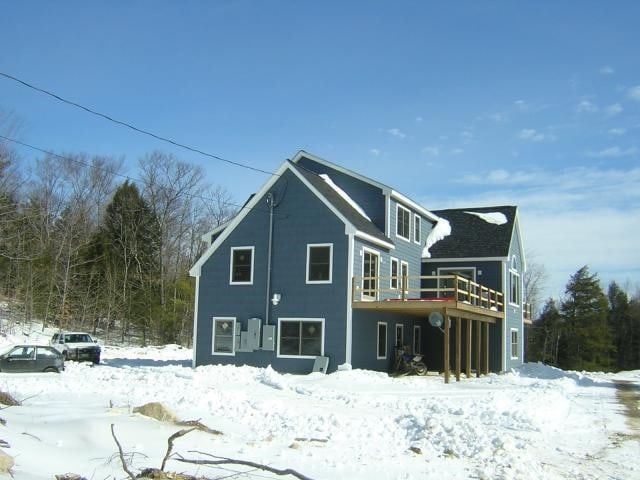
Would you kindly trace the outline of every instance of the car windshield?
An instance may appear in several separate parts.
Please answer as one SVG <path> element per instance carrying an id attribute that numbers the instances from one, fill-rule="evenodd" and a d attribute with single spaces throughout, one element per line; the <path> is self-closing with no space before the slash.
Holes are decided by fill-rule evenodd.
<path id="1" fill-rule="evenodd" d="M 91 338 L 88 334 L 65 334 L 65 343 L 91 343 L 93 342 Z"/>

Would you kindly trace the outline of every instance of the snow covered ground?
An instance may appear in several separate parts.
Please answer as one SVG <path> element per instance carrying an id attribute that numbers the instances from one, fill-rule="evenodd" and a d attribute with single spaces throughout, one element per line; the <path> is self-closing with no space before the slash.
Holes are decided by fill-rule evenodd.
<path id="1" fill-rule="evenodd" d="M 617 402 L 614 380 L 625 379 L 640 385 L 640 371 L 614 375 L 568 372 L 530 363 L 517 371 L 445 385 L 440 377 L 389 378 L 386 374 L 358 370 L 302 376 L 282 375 L 268 368 L 217 366 L 190 368 L 191 351 L 177 346 L 132 348 L 104 347 L 102 364 L 98 366 L 68 362 L 63 374 L 0 374 L 0 389 L 23 401 L 23 405 L 4 409 L 0 413 L 7 426 L 0 426 L 0 438 L 11 446 L 4 450 L 15 458 L 14 476 L 17 480 L 53 478 L 54 474 L 75 472 L 89 479 L 125 478 L 109 428 L 112 423 L 125 452 L 132 453 L 131 468 L 135 473 L 146 467 L 159 467 L 167 447 L 167 436 L 183 428 L 132 413 L 132 408 L 155 400 L 163 403 L 184 420 L 198 420 L 224 435 L 193 432 L 175 441 L 175 451 L 193 459 L 192 450 L 258 462 L 279 468 L 292 468 L 312 478 L 351 479 L 574 479 L 640 479 L 640 436 L 628 425 L 623 406 Z M 167 469 L 215 478 L 277 478 L 267 473 L 242 467 L 217 468 L 188 465 L 171 460 Z M 49 334 L 31 333 L 31 340 L 48 341 Z M 20 336 L 7 336 L 0 344 L 25 340 Z"/>

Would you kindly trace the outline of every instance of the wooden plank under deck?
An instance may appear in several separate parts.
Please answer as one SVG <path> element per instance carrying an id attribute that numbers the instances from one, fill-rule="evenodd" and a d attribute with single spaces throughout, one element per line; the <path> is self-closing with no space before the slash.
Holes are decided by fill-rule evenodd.
<path id="1" fill-rule="evenodd" d="M 504 318 L 504 312 L 496 311 L 479 307 L 463 302 L 451 300 L 406 299 L 408 300 L 356 301 L 352 302 L 352 309 L 369 310 L 377 310 L 391 313 L 404 314 L 423 317 L 427 317 L 431 312 L 439 312 L 446 316 L 465 318 L 490 323 L 495 323 L 496 319 L 500 319 Z"/>

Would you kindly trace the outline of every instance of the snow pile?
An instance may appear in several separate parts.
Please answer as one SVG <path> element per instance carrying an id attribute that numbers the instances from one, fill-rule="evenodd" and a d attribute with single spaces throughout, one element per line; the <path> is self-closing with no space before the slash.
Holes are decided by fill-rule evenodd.
<path id="1" fill-rule="evenodd" d="M 503 213 L 499 212 L 489 212 L 485 213 L 479 212 L 465 211 L 464 213 L 476 216 L 488 223 L 498 225 L 502 225 L 508 223 L 507 217 Z"/>
<path id="2" fill-rule="evenodd" d="M 429 250 L 434 244 L 443 239 L 451 234 L 451 226 L 448 220 L 443 218 L 439 218 L 436 224 L 429 233 L 427 237 L 425 245 L 422 252 L 422 258 L 431 258 L 431 254 Z"/>
<path id="3" fill-rule="evenodd" d="M 325 182 L 329 186 L 353 208 L 362 216 L 367 220 L 371 221 L 370 217 L 365 213 L 364 209 L 348 195 L 345 191 L 335 184 L 327 174 L 322 174 L 318 176 L 320 176 Z"/>
<path id="4" fill-rule="evenodd" d="M 215 436 L 195 431 L 175 441 L 175 451 L 185 455 L 191 449 L 268 464 L 277 468 L 292 468 L 313 478 L 386 479 L 437 479 L 602 478 L 603 467 L 611 478 L 639 478 L 640 460 L 635 453 L 640 443 L 631 439 L 612 447 L 612 435 L 629 433 L 615 399 L 612 375 L 562 371 L 540 364 L 529 364 L 503 375 L 490 375 L 445 385 L 440 377 L 390 377 L 384 373 L 362 370 L 343 370 L 331 374 L 287 375 L 268 368 L 221 366 L 189 367 L 191 351 L 177 346 L 138 348 L 106 347 L 102 366 L 69 362 L 63 374 L 0 374 L 0 389 L 23 401 L 23 406 L 4 409 L 2 417 L 8 421 L 1 438 L 11 445 L 7 452 L 16 458 L 15 479 L 50 479 L 54 474 L 72 471 L 90 478 L 125 478 L 118 461 L 111 461 L 116 448 L 109 432 L 112 423 L 125 452 L 137 452 L 132 459 L 132 470 L 161 465 L 169 436 L 182 427 L 133 414 L 133 408 L 149 402 L 162 402 L 182 420 L 195 420 L 224 434 Z M 169 469 L 215 478 L 230 474 L 217 469 L 193 468 L 170 459 Z M 625 372 L 625 377 L 640 382 L 640 372 Z M 273 478 L 260 471 L 256 478 Z"/>

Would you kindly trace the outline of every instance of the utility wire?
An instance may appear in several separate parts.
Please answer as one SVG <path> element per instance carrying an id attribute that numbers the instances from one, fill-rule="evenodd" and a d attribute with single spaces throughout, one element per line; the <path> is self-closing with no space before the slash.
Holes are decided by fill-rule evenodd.
<path id="1" fill-rule="evenodd" d="M 216 155 L 211 154 L 199 149 L 173 140 L 135 126 L 124 121 L 119 120 L 80 104 L 64 98 L 54 93 L 31 84 L 25 81 L 6 73 L 0 71 L 1 76 L 19 83 L 31 89 L 52 97 L 57 100 L 85 111 L 89 113 L 130 129 L 134 131 L 187 150 L 223 162 L 243 168 L 270 175 L 277 175 L 276 173 L 264 170 L 241 163 L 229 160 Z"/>
<path id="2" fill-rule="evenodd" d="M 20 145 L 56 158 L 77 163 L 88 168 L 93 168 L 141 185 L 146 185 L 145 181 L 139 178 L 131 177 L 117 172 L 110 169 L 100 167 L 96 165 L 83 161 L 79 159 L 61 155 L 55 153 L 6 136 L 0 134 L 0 138 L 18 145 Z M 243 205 L 240 205 L 228 202 L 227 205 L 238 208 L 240 210 L 246 209 L 269 213 L 268 209 L 246 206 L 248 202 Z M 194 198 L 209 202 L 216 202 L 219 200 L 213 198 L 195 194 L 185 193 L 186 197 Z"/>

